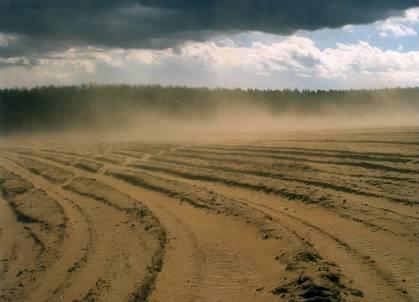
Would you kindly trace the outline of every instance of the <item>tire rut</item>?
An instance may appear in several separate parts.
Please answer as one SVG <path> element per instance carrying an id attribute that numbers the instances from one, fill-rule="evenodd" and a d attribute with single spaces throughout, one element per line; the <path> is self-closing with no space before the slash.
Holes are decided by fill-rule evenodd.
<path id="1" fill-rule="evenodd" d="M 141 252 L 151 248 L 137 233 L 140 226 L 130 223 L 132 214 L 126 213 L 106 204 L 101 203 L 89 197 L 83 197 L 76 193 L 67 191 L 55 184 L 49 183 L 34 174 L 31 178 L 37 178 L 44 188 L 48 188 L 63 198 L 74 201 L 79 209 L 86 213 L 91 224 L 93 243 L 89 252 L 89 257 L 80 257 L 66 269 L 77 273 L 64 288 L 59 289 L 61 299 L 65 301 L 76 299 L 89 301 L 93 299 L 109 299 L 114 300 L 123 297 L 128 300 L 137 299 L 136 297 L 147 297 L 138 291 L 145 290 L 149 292 L 150 288 L 143 288 L 142 280 L 146 280 L 144 275 L 148 270 L 145 264 L 154 261 L 149 254 Z M 113 246 L 119 246 L 119 250 L 114 250 Z M 128 255 L 125 251 L 132 251 Z M 14 168 L 23 169 L 16 166 Z M 144 262 L 145 267 L 141 267 Z"/>
<path id="2" fill-rule="evenodd" d="M 262 274 L 253 280 L 250 272 L 257 271 L 258 266 L 248 266 L 249 259 L 237 252 L 237 246 L 228 246 L 227 242 L 234 242 L 235 237 L 229 237 L 225 234 L 212 234 L 210 229 L 219 223 L 228 223 L 233 230 L 237 227 L 228 219 L 222 218 L 218 215 L 208 214 L 204 210 L 178 204 L 174 199 L 155 192 L 149 191 L 102 174 L 106 167 L 112 167 L 113 163 L 104 163 L 104 168 L 95 174 L 72 167 L 65 167 L 77 176 L 95 177 L 105 184 L 122 190 L 135 198 L 142 200 L 146 197 L 145 203 L 161 220 L 168 230 L 170 237 L 162 273 L 157 277 L 157 290 L 150 295 L 151 301 L 167 300 L 176 296 L 183 301 L 204 301 L 209 297 L 223 298 L 228 297 L 239 297 L 246 300 L 251 296 L 255 300 L 264 300 L 268 298 L 266 290 L 257 291 L 264 286 L 256 281 L 263 279 Z M 249 207 L 270 215 L 280 225 L 284 226 L 302 240 L 310 243 L 327 258 L 339 264 L 348 277 L 356 276 L 355 285 L 366 292 L 366 299 L 372 301 L 379 299 L 385 301 L 399 300 L 414 301 L 418 296 L 415 264 L 408 262 L 416 259 L 417 244 L 400 237 L 391 235 L 385 246 L 376 236 L 389 236 L 380 230 L 373 232 L 364 225 L 347 220 L 323 209 L 322 215 L 330 218 L 332 222 L 324 222 L 315 219 L 313 215 L 309 216 L 301 215 L 299 211 L 295 215 L 280 208 L 279 204 L 266 203 L 262 198 L 257 202 L 244 197 L 239 198 L 234 193 L 230 198 L 246 203 Z M 215 187 L 227 187 L 222 185 L 212 184 L 205 181 L 185 179 L 181 175 L 169 176 L 182 182 Z M 374 206 L 376 210 L 387 212 L 403 217 L 403 215 L 395 210 Z M 181 263 L 189 263 L 186 268 L 177 264 L 178 259 L 185 259 Z M 174 293 L 166 292 L 169 287 L 180 288 Z M 235 193 L 240 191 L 249 193 L 249 189 L 234 189 Z M 400 248 L 394 250 L 394 246 L 403 247 L 408 246 L 407 252 Z M 201 222 L 211 220 L 204 229 Z M 201 218 L 194 221 L 195 215 Z M 415 215 L 409 219 L 418 219 Z M 186 287 L 184 282 L 185 278 L 188 282 Z M 232 262 L 237 265 L 229 267 Z M 408 279 L 405 275 L 414 277 Z M 180 280 L 174 280 L 177 275 Z M 273 288 L 275 284 L 267 286 Z M 281 205 L 290 204 L 282 202 Z M 359 236 L 360 233 L 367 236 Z M 47 163 L 51 162 L 43 159 Z"/>
<path id="3" fill-rule="evenodd" d="M 331 217 L 337 222 L 333 225 L 341 226 L 335 229 L 336 235 L 332 235 L 323 229 L 333 229 L 332 224 L 322 228 L 309 223 L 285 212 L 275 209 L 270 208 L 263 204 L 259 204 L 252 202 L 247 199 L 240 199 L 245 203 L 274 217 L 280 215 L 279 223 L 284 223 L 284 217 L 289 220 L 286 224 L 289 229 L 296 231 L 303 238 L 318 237 L 312 235 L 313 233 L 320 233 L 320 239 L 309 240 L 318 250 L 323 252 L 328 250 L 327 246 L 335 246 L 339 249 L 336 256 L 331 252 L 326 253 L 329 259 L 333 259 L 337 263 L 351 263 L 351 265 L 347 265 L 343 268 L 348 270 L 351 276 L 360 276 L 365 282 L 354 283 L 356 287 L 363 289 L 373 295 L 372 302 L 375 298 L 382 297 L 388 297 L 387 301 L 403 298 L 407 301 L 413 301 L 417 295 L 416 290 L 417 286 L 415 278 L 407 281 L 403 274 L 407 273 L 411 276 L 416 276 L 415 264 L 405 262 L 404 271 L 400 271 L 400 259 L 415 259 L 415 250 L 417 250 L 417 245 L 402 238 L 394 237 L 392 243 L 402 248 L 396 251 L 388 246 L 381 246 L 378 240 L 373 240 L 378 233 L 369 231 L 365 233 L 367 227 L 351 222 L 349 222 L 333 213 L 328 213 L 321 209 L 322 213 L 318 217 Z M 210 185 L 210 188 L 228 196 L 228 187 L 219 185 Z M 208 186 L 208 183 L 196 181 L 187 180 L 177 177 L 172 178 L 177 180 L 192 183 L 203 186 Z M 362 238 L 358 238 L 356 229 L 362 229 L 364 234 L 369 234 L 369 236 Z M 375 284 L 369 288 L 364 286 L 370 280 L 376 280 Z M 411 247 L 407 250 L 413 251 L 408 255 L 403 251 L 407 244 Z M 339 238 L 352 238 L 349 245 Z M 295 229 L 296 220 L 304 226 L 299 229 Z M 245 192 L 242 197 L 250 193 L 244 189 L 235 189 L 233 190 Z M 231 194 L 231 198 L 237 198 L 236 194 Z M 258 201 L 266 200 L 266 195 Z M 353 225 L 346 230 L 344 226 Z M 358 249 L 363 250 L 362 254 L 358 253 Z M 393 254 L 388 253 L 389 250 L 393 250 Z M 220 191 L 219 187 L 226 188 Z M 382 234 L 382 236 L 390 236 L 387 234 Z M 350 234 L 355 232 L 355 236 Z M 367 271 L 363 267 L 368 267 Z M 369 243 L 370 240 L 375 243 Z"/>
<path id="4" fill-rule="evenodd" d="M 91 251 L 92 246 L 91 229 L 90 223 L 84 212 L 71 200 L 59 194 L 54 186 L 41 177 L 33 174 L 18 166 L 13 163 L 7 163 L 6 166 L 22 177 L 32 182 L 35 186 L 43 189 L 50 196 L 59 202 L 62 207 L 67 218 L 67 225 L 65 237 L 61 247 L 62 253 L 58 259 L 49 267 L 47 272 L 40 280 L 36 289 L 30 294 L 40 300 L 48 301 L 51 300 L 56 300 L 60 298 L 60 292 L 70 283 L 72 278 L 71 274 L 76 271 L 75 266 L 76 264 L 79 270 L 82 262 L 86 262 L 88 255 Z"/>
<path id="5" fill-rule="evenodd" d="M 276 245 L 272 242 L 258 239 L 255 230 L 243 233 L 248 235 L 232 235 L 225 231 L 219 232 L 215 230 L 217 225 L 227 224 L 227 228 L 242 234 L 242 230 L 248 226 L 226 220 L 223 216 L 205 213 L 201 210 L 182 204 L 172 198 L 134 186 L 108 176 L 81 171 L 74 168 L 69 168 L 76 176 L 93 177 L 106 184 L 119 189 L 136 199 L 141 199 L 155 214 L 166 228 L 171 239 L 165 255 L 163 269 L 157 280 L 156 287 L 150 298 L 153 301 L 164 299 L 160 297 L 172 298 L 177 294 L 181 301 L 206 301 L 215 295 L 222 300 L 241 301 L 245 300 L 258 301 L 270 301 L 274 298 L 268 289 L 275 287 L 275 279 L 272 274 L 280 275 L 281 265 L 274 269 Z M 260 244 L 265 245 L 266 253 L 271 254 L 269 258 L 265 257 L 261 260 L 248 254 L 247 250 L 258 253 Z M 239 245 L 232 245 L 228 242 L 235 242 L 243 236 L 247 238 L 247 248 L 238 249 Z M 202 226 L 202 221 L 206 222 L 206 227 Z M 182 267 L 179 274 L 179 261 Z M 255 290 L 266 287 L 266 290 Z M 174 292 L 173 288 L 177 288 L 177 293 Z M 192 213 L 190 215 L 184 214 L 188 212 Z M 212 249 L 207 251 L 207 246 Z M 244 244 L 239 240 L 238 244 Z"/>
<path id="6" fill-rule="evenodd" d="M 289 203 L 266 205 L 266 197 L 249 200 L 244 193 L 240 200 L 274 217 L 278 217 L 280 222 L 285 224 L 303 237 L 308 239 L 318 250 L 324 251 L 328 258 L 333 260 L 340 264 L 345 264 L 342 268 L 350 272 L 349 276 L 356 276 L 357 282 L 361 281 L 358 287 L 365 290 L 367 298 L 372 298 L 373 302 L 377 299 L 392 301 L 399 299 L 410 301 L 415 301 L 419 295 L 417 291 L 419 281 L 413 277 L 418 275 L 418 266 L 411 262 L 417 254 L 417 244 L 393 237 L 391 242 L 384 246 L 379 241 L 374 239 L 378 232 L 371 233 L 365 231 L 363 227 L 358 225 L 352 225 L 337 217 L 331 217 L 331 213 L 311 213 L 310 218 L 299 218 L 298 214 L 292 213 Z M 367 284 L 380 285 L 365 288 Z M 389 234 L 380 234 L 388 239 Z M 400 261 L 404 261 L 404 265 L 400 266 Z M 379 277 L 375 276 L 370 272 L 375 272 Z M 322 221 L 314 218 L 323 217 Z M 401 247 L 395 251 L 394 246 Z M 295 213 L 301 213 L 300 208 Z M 331 249 L 332 245 L 338 248 Z M 373 298 L 368 293 L 373 293 Z M 327 224 L 323 222 L 330 220 Z M 237 194 L 232 195 L 237 198 Z M 376 281 L 371 284 L 371 280 Z"/>

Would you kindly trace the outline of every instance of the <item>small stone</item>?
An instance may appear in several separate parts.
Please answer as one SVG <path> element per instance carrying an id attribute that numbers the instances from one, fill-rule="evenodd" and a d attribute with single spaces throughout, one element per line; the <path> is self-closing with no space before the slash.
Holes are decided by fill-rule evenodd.
<path id="1" fill-rule="evenodd" d="M 353 296 L 362 297 L 364 296 L 363 292 L 361 290 L 355 289 L 351 289 L 351 293 Z"/>

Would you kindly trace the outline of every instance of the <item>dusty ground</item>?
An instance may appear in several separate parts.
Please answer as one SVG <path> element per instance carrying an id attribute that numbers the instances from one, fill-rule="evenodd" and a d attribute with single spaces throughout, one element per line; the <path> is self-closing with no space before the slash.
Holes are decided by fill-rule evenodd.
<path id="1" fill-rule="evenodd" d="M 169 144 L 135 143 L 88 145 L 38 145 L 30 147 L 24 144 L 2 145 L 0 156 L 0 301 L 327 301 L 419 301 L 419 131 L 410 129 L 397 131 L 393 129 L 334 133 L 308 133 L 295 136 L 263 136 L 251 139 Z"/>

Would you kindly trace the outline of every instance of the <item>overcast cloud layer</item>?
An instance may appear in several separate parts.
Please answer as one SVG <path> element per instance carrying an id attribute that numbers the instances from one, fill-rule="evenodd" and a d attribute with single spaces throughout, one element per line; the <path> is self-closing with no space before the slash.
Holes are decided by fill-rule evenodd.
<path id="1" fill-rule="evenodd" d="M 418 40 L 419 12 L 417 0 L 344 0 L 328 1 L 318 0 L 214 1 L 124 0 L 119 1 L 101 0 L 80 0 L 68 1 L 46 0 L 0 0 L 0 87 L 73 84 L 89 82 L 112 83 L 150 83 L 213 86 L 276 88 L 294 87 L 307 88 L 407 86 L 419 85 L 419 46 L 413 42 Z M 365 81 L 373 76 L 375 81 Z"/>
<path id="2" fill-rule="evenodd" d="M 14 56 L 31 52 L 43 52 L 53 49 L 80 46 L 103 46 L 127 48 L 149 47 L 154 48 L 168 47 L 186 40 L 201 40 L 214 33 L 244 31 L 257 31 L 280 34 L 289 34 L 302 29 L 313 30 L 326 27 L 338 27 L 349 24 L 368 23 L 394 15 L 418 4 L 418 0 L 336 0 L 332 1 L 316 0 L 267 0 L 263 1 L 245 0 L 234 1 L 216 0 L 175 0 L 74 0 L 70 1 L 56 0 L 2 0 L 0 11 L 0 32 L 17 38 L 7 49 L 0 49 L 2 56 Z"/>

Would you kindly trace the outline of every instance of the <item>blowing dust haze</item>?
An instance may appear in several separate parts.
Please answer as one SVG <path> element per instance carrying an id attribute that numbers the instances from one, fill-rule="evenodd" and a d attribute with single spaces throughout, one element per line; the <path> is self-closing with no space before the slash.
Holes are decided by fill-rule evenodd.
<path id="1" fill-rule="evenodd" d="M 150 86 L 84 86 L 86 87 L 40 88 L 29 90 L 0 90 L 2 112 L 0 123 L 3 136 L 8 137 L 19 136 L 37 138 L 64 135 L 67 139 L 71 136 L 90 140 L 92 142 L 100 140 L 122 140 L 127 141 L 144 140 L 165 141 L 169 139 L 204 140 L 208 138 L 232 138 L 236 136 L 255 136 L 263 134 L 313 130 L 336 130 L 387 127 L 414 127 L 419 125 L 419 89 L 395 89 L 364 91 L 291 91 L 236 90 Z M 32 99 L 31 103 L 26 102 L 28 98 Z"/>

